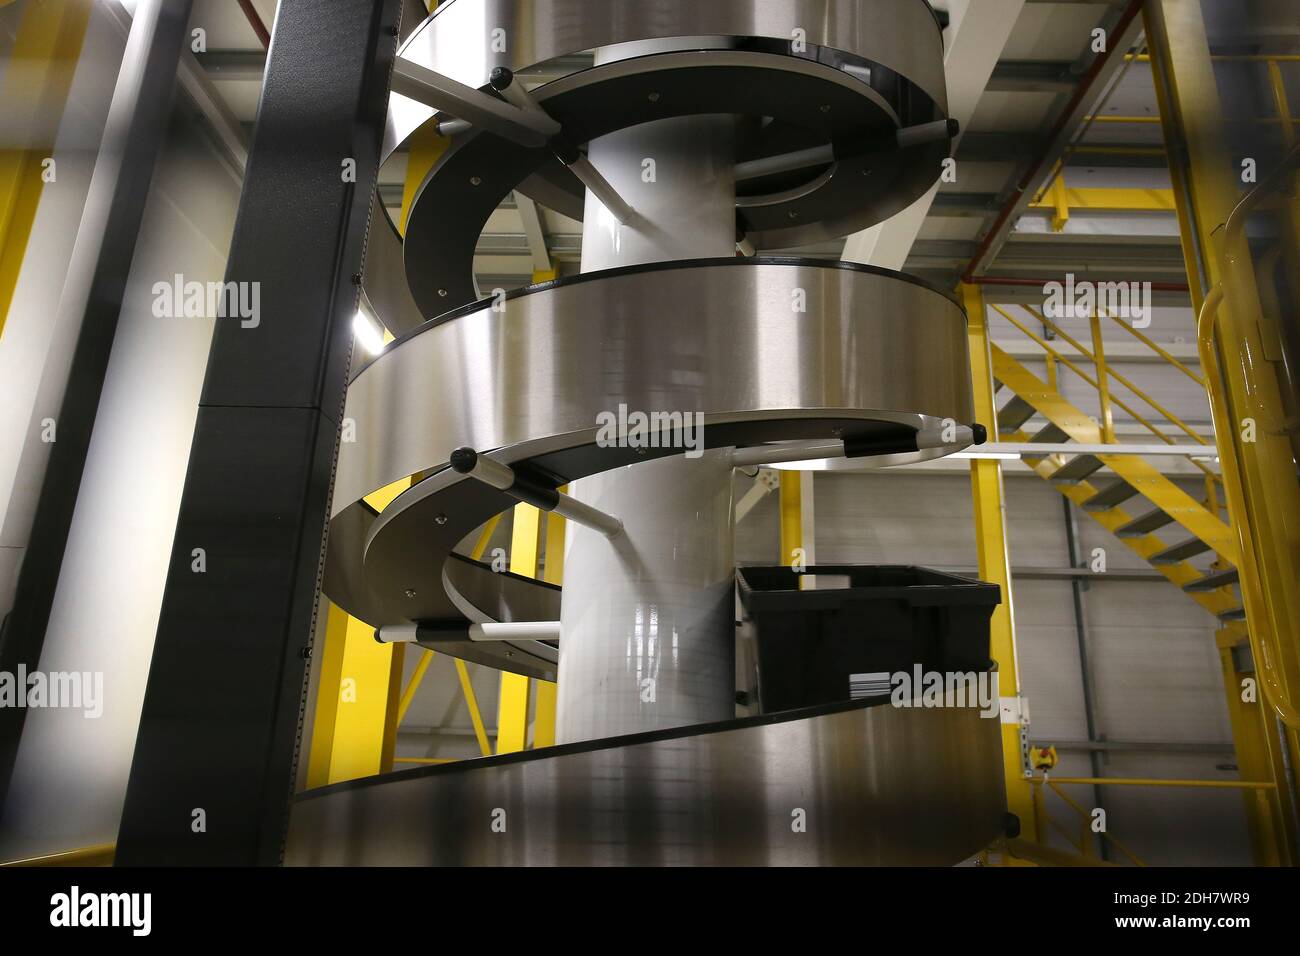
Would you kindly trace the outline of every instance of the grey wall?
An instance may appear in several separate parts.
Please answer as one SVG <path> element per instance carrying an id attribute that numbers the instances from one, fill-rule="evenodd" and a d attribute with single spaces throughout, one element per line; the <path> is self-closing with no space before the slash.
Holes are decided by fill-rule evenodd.
<path id="1" fill-rule="evenodd" d="M 131 760 L 213 323 L 210 319 L 155 318 L 151 285 L 181 272 L 190 281 L 222 280 L 240 188 L 187 113 L 178 110 L 169 141 L 157 166 L 130 277 L 40 666 L 42 671 L 103 672 L 104 715 L 88 720 L 79 709 L 29 711 L 10 794 L 0 826 L 0 858 L 21 857 L 114 841 Z M 98 17 L 91 30 L 117 30 Z"/>

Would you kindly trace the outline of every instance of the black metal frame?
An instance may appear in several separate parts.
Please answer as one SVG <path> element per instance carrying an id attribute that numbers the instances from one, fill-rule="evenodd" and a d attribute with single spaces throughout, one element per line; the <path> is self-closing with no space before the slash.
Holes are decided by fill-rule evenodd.
<path id="1" fill-rule="evenodd" d="M 401 0 L 281 0 L 227 270 L 227 282 L 260 282 L 261 314 L 257 327 L 243 327 L 237 319 L 218 320 L 201 401 L 119 837 L 116 862 L 122 864 L 278 864 L 297 765 L 331 491 L 365 246 L 399 33 Z M 206 572 L 191 570 L 193 548 L 206 551 Z M 345 181 L 342 163 L 355 159 L 355 181 Z M 195 833 L 200 809 L 206 828 Z"/>

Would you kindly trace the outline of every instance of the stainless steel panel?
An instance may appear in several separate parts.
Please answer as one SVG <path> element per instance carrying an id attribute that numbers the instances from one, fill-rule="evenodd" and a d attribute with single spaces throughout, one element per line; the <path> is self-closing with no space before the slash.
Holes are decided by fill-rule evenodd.
<path id="1" fill-rule="evenodd" d="M 747 420 L 832 418 L 921 424 L 920 416 L 969 423 L 973 415 L 964 312 L 951 299 L 900 274 L 808 260 L 678 263 L 638 272 L 596 274 L 518 296 L 424 328 L 393 345 L 361 371 L 350 386 L 344 417 L 355 423 L 356 441 L 341 445 L 333 514 L 401 477 L 443 469 L 457 446 L 496 451 L 506 463 L 595 442 L 599 414 L 626 404 L 630 409 L 701 412 L 708 426 Z M 806 298 L 805 312 L 795 311 L 796 295 Z"/>
<path id="2" fill-rule="evenodd" d="M 807 717 L 808 711 L 554 748 L 380 776 L 302 794 L 293 805 L 285 859 L 288 865 L 950 865 L 968 858 L 1001 834 L 1005 811 L 1000 722 L 967 708 L 899 709 L 885 703 L 867 707 L 853 705 Z M 794 824 L 800 816 L 807 822 L 803 833 Z"/>
<path id="3" fill-rule="evenodd" d="M 333 601 L 370 624 L 533 620 L 529 610 L 544 598 L 504 592 L 489 568 L 467 564 L 452 580 L 445 572 L 449 553 L 478 525 L 515 503 L 504 493 L 447 469 L 451 450 L 468 444 L 511 464 L 539 459 L 567 481 L 644 459 L 628 449 L 595 447 L 599 414 L 618 410 L 701 412 L 708 447 L 802 439 L 827 439 L 884 423 L 937 426 L 944 418 L 967 423 L 973 417 L 964 313 L 949 297 L 896 273 L 863 267 L 798 260 L 725 260 L 687 262 L 590 275 L 519 294 L 498 305 L 469 308 L 400 340 L 360 372 L 351 385 L 345 415 L 357 440 L 341 444 L 325 588 Z M 362 496 L 419 471 L 429 475 L 369 521 Z M 535 676 L 535 662 L 517 654 L 498 666 Z M 805 311 L 795 311 L 796 293 L 805 298 Z M 943 450 L 928 450 L 913 458 L 938 457 Z"/>
<path id="4" fill-rule="evenodd" d="M 661 0 L 649 4 L 643 0 L 454 0 L 443 4 L 403 45 L 400 55 L 475 88 L 486 84 L 493 68 L 503 66 L 518 71 L 561 57 L 621 43 L 686 36 L 760 37 L 788 41 L 801 34 L 810 46 L 826 46 L 882 65 L 914 82 L 947 113 L 942 34 L 926 0 Z M 434 114 L 432 110 L 403 97 L 393 97 L 384 152 L 391 151 Z M 505 50 L 493 49 L 493 30 L 500 30 Z"/>

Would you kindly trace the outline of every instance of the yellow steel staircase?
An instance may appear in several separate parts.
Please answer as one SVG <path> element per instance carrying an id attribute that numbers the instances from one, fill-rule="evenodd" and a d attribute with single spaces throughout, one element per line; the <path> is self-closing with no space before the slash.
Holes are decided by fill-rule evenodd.
<path id="1" fill-rule="evenodd" d="M 1101 324 L 1107 317 L 1205 389 L 1208 381 L 1128 323 L 1108 316 L 1091 317 L 1091 351 L 1039 311 L 1025 305 L 1020 318 L 998 305 L 988 306 L 1044 350 L 1046 381 L 999 346 L 989 342 L 992 374 L 1001 400 L 995 422 L 998 441 L 1056 446 L 1059 450 L 1036 457 L 1022 453 L 1022 460 L 1073 503 L 1219 620 L 1217 640 L 1239 771 L 1251 790 L 1243 792 L 1256 861 L 1269 865 L 1291 865 L 1300 855 L 1300 841 L 1292 805 L 1287 750 L 1300 746 L 1294 724 L 1282 729 L 1274 699 L 1243 693 L 1259 679 L 1263 690 L 1272 669 L 1285 662 L 1274 649 L 1295 638 L 1284 631 L 1276 643 L 1263 623 L 1259 634 L 1249 633 L 1239 577 L 1241 530 L 1227 524 L 1224 479 L 1206 463 L 1217 455 L 1213 437 L 1199 434 L 1106 362 Z M 1205 500 L 1197 500 L 1140 454 L 1108 454 L 1096 446 L 1117 445 L 1111 406 L 1119 408 L 1163 443 L 1205 450 L 1204 456 L 1188 456 L 1204 478 Z M 1060 367 L 1067 368 L 1096 392 L 1098 415 L 1089 415 L 1063 396 L 1056 386 Z M 1111 394 L 1112 380 L 1132 394 L 1127 399 Z M 1078 454 L 1060 453 L 1059 445 L 1081 445 Z M 1143 414 L 1134 406 L 1141 402 L 1156 412 Z"/>
<path id="2" fill-rule="evenodd" d="M 1150 461 L 1134 454 L 1053 454 L 1037 458 L 1022 456 L 1028 466 L 1229 628 L 1245 618 L 1237 591 L 1237 548 L 1234 534 L 1219 513 L 1218 476 L 1202 462 L 1193 462 L 1205 473 L 1206 499 L 1200 502 L 1160 472 Z M 1206 449 L 1206 458 L 1215 456 L 1212 445 L 1106 364 L 1100 342 L 1099 319 L 1094 319 L 1094 349 L 1092 353 L 1044 315 L 1025 306 L 1033 322 L 1054 333 L 1094 366 L 1094 375 L 1003 308 L 991 306 L 1044 349 L 1050 380 L 1058 365 L 1064 365 L 1097 390 L 1101 417 L 1088 415 L 1065 398 L 1050 381 L 1042 380 L 999 346 L 991 345 L 993 372 L 1000 391 L 1011 393 L 997 413 L 998 440 L 1003 442 L 1094 445 L 1115 443 L 1109 407 L 1117 404 L 1165 443 L 1175 444 L 1175 438 L 1109 392 L 1109 381 L 1120 380 L 1128 389 Z M 1209 553 L 1215 557 L 1208 570 L 1195 566 L 1190 559 Z M 1040 415 L 1048 424 L 1030 433 L 1024 427 Z M 1163 350 L 1158 350 L 1197 381 L 1199 377 Z M 1115 477 L 1103 479 L 1097 474 L 1107 466 Z M 1126 325 L 1153 348 L 1160 348 Z"/>

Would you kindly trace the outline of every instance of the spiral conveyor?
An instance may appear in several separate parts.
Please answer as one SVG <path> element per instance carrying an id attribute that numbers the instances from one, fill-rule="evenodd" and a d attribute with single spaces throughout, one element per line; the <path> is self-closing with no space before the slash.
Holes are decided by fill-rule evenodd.
<path id="1" fill-rule="evenodd" d="M 709 460 L 831 444 L 890 463 L 940 457 L 970 444 L 970 426 L 944 441 L 922 440 L 974 419 L 964 312 L 952 296 L 906 274 L 844 262 L 787 257 L 780 250 L 848 235 L 902 211 L 934 185 L 951 150 L 941 26 L 924 0 L 454 0 L 442 4 L 401 46 L 384 152 L 389 157 L 430 123 L 451 139 L 412 203 L 404 239 L 379 207 L 371 228 L 363 291 L 396 340 L 353 375 L 344 418 L 355 435 L 340 446 L 324 591 L 353 616 L 465 660 L 577 688 L 585 672 L 563 669 L 575 592 L 472 561 L 468 547 L 484 524 L 524 500 L 554 505 L 557 489 L 665 468 L 691 469 L 669 424 L 646 448 L 600 442 L 600 416 L 620 407 L 698 412 Z M 611 725 L 616 736 L 576 733 L 556 747 L 389 774 L 302 794 L 293 810 L 286 861 L 311 864 L 956 863 L 983 849 L 1004 827 L 1001 725 L 968 708 L 895 708 L 877 698 L 749 717 Z M 694 253 L 690 236 L 657 236 L 683 255 L 588 261 L 586 240 L 602 228 L 624 238 L 662 226 L 644 197 L 676 189 L 670 176 L 647 194 L 634 176 L 600 163 L 597 145 L 642 130 L 691 122 L 724 134 L 727 223 L 746 255 Z M 493 211 L 516 190 L 584 224 L 584 273 L 502 294 L 476 288 L 473 267 L 475 244 Z M 471 640 L 471 626 L 562 621 L 560 640 Z M 651 533 L 624 498 L 626 532 L 586 566 L 617 562 Z M 458 450 L 473 450 L 515 478 L 494 484 L 452 464 Z M 627 196 L 634 222 L 610 222 L 619 198 L 593 206 L 592 165 L 603 188 Z M 418 479 L 379 514 L 365 500 L 374 491 L 413 476 Z M 499 810 L 512 820 L 505 829 L 488 825 Z M 597 547 L 575 536 L 569 549 Z"/>

